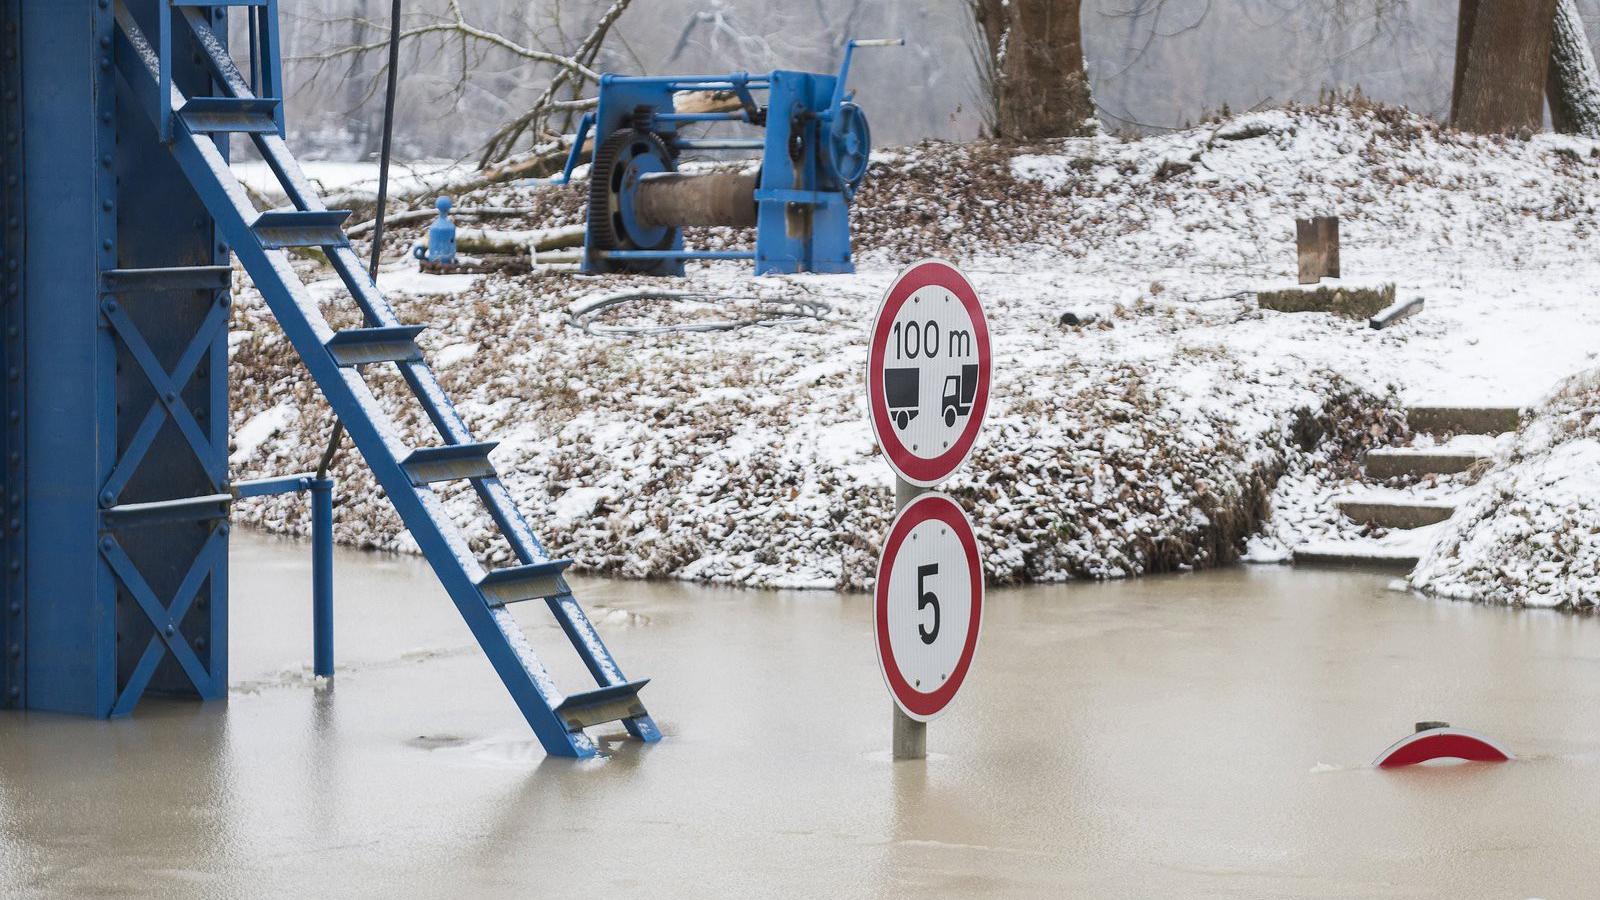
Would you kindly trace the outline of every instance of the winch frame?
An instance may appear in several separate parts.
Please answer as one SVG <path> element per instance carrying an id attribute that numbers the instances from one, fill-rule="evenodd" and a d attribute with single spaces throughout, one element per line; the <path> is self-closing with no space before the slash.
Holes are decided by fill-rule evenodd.
<path id="1" fill-rule="evenodd" d="M 685 151 L 762 150 L 761 167 L 751 200 L 756 206 L 756 240 L 753 249 L 687 249 L 681 227 L 672 227 L 671 240 L 647 249 L 606 245 L 608 229 L 589 228 L 580 270 L 586 273 L 628 272 L 681 276 L 688 260 L 753 260 L 757 275 L 805 272 L 853 273 L 848 207 L 865 169 L 871 141 L 865 118 L 845 88 L 854 48 L 902 45 L 903 39 L 850 40 L 838 74 L 777 70 L 764 75 L 628 76 L 608 73 L 601 77 L 597 109 L 583 116 L 561 179 L 568 180 L 586 157 L 592 165 L 606 139 L 628 130 L 648 133 L 663 143 L 674 158 Z M 762 138 L 692 138 L 683 133 L 687 126 L 723 122 L 764 128 Z M 679 112 L 675 99 L 679 94 L 721 94 L 736 98 L 739 108 Z M 614 206 L 598 210 L 604 191 L 592 191 L 587 215 L 630 215 L 637 204 L 614 198 Z M 639 178 L 623 179 L 623 190 L 637 190 Z M 637 223 L 642 230 L 655 223 Z"/>

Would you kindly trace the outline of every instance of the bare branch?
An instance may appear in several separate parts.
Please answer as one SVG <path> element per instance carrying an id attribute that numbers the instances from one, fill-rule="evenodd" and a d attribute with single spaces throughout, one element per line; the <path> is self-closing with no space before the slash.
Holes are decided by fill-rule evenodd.
<path id="1" fill-rule="evenodd" d="M 453 34 L 500 48 L 531 62 L 547 63 L 563 68 L 568 75 L 595 82 L 599 81 L 599 73 L 571 57 L 523 46 L 497 33 L 471 25 L 465 19 L 456 0 L 452 0 L 449 7 L 456 17 L 452 20 L 441 21 L 402 30 L 400 38 L 404 41 L 431 34 Z M 291 61 L 302 61 L 323 64 L 347 57 L 358 56 L 388 48 L 388 41 L 386 37 L 380 40 L 337 48 L 323 53 L 292 57 Z M 387 32 L 387 27 L 373 22 L 373 27 Z"/>

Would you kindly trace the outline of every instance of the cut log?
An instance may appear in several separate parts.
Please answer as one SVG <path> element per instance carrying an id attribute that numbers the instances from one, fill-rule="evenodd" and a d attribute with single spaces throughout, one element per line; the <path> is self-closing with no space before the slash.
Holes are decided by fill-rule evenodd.
<path id="1" fill-rule="evenodd" d="M 743 108 L 742 103 L 737 95 L 732 91 L 681 91 L 673 94 L 674 111 L 680 113 L 696 113 L 737 112 Z"/>
<path id="2" fill-rule="evenodd" d="M 452 218 L 514 217 L 518 216 L 531 215 L 537 211 L 535 207 L 471 207 L 454 209 L 449 213 Z M 431 207 L 390 213 L 385 218 L 386 226 L 414 223 L 420 221 L 430 221 L 437 216 L 437 209 Z M 361 237 L 374 228 L 375 220 L 368 220 L 347 229 L 347 235 L 352 238 Z"/>

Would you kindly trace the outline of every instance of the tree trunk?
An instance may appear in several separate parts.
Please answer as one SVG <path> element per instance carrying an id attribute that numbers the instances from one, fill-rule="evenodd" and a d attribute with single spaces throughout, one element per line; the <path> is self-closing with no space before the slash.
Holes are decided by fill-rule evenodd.
<path id="1" fill-rule="evenodd" d="M 1539 130 L 1543 123 L 1545 85 L 1548 73 L 1552 28 L 1558 0 L 1462 0 L 1459 33 L 1465 39 L 1457 49 L 1456 89 L 1452 104 L 1454 125 L 1464 130 L 1485 133 L 1504 133 Z"/>
<path id="2" fill-rule="evenodd" d="M 1555 13 L 1548 72 L 1547 94 L 1554 128 L 1558 132 L 1579 134 L 1593 138 L 1600 138 L 1600 73 L 1578 12 L 1576 0 L 1558 0 Z"/>
<path id="3" fill-rule="evenodd" d="M 1084 64 L 1080 17 L 1081 0 L 971 0 L 974 17 L 984 44 L 987 86 L 993 101 L 992 129 L 996 137 L 1015 140 L 1033 140 L 1090 134 L 1095 114 Z"/>
<path id="4" fill-rule="evenodd" d="M 1460 0 L 1459 6 L 1458 25 L 1451 99 L 1450 120 L 1453 124 L 1458 120 L 1459 106 L 1463 91 L 1463 80 L 1467 67 L 1468 49 L 1471 44 L 1478 4 L 1477 0 Z"/>

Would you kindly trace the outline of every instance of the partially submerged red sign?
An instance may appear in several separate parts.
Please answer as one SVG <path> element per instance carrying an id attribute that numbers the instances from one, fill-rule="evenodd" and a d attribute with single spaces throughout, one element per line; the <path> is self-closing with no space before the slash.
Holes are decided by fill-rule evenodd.
<path id="1" fill-rule="evenodd" d="M 928 260 L 910 266 L 892 283 L 879 309 L 871 334 L 867 373 L 869 414 L 876 438 L 892 468 L 904 480 L 920 487 L 932 487 L 949 477 L 969 456 L 987 411 L 992 363 L 989 332 L 983 308 L 973 287 L 957 269 L 944 261 Z"/>
<path id="2" fill-rule="evenodd" d="M 1438 759 L 1497 762 L 1512 759 L 1512 754 L 1487 737 L 1466 730 L 1444 726 L 1420 730 L 1388 747 L 1374 762 L 1374 767 L 1391 768 L 1411 765 Z"/>

